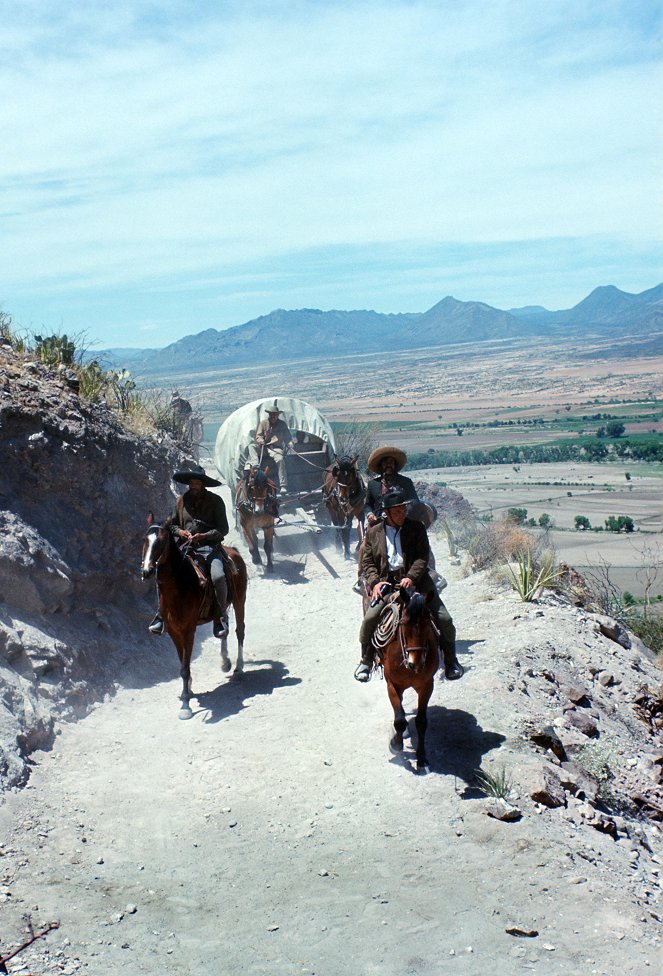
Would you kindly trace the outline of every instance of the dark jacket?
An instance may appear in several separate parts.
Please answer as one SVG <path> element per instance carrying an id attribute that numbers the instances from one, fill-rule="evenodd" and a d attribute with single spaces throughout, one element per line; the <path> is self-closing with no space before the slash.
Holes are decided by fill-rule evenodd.
<path id="1" fill-rule="evenodd" d="M 199 544 L 214 547 L 221 544 L 229 529 L 225 506 L 221 497 L 203 488 L 202 494 L 196 498 L 189 490 L 178 498 L 172 522 L 180 528 L 185 529 L 193 534 L 203 533 L 204 537 Z"/>
<path id="2" fill-rule="evenodd" d="M 378 476 L 370 480 L 367 487 L 366 508 L 371 511 L 374 515 L 379 516 L 382 514 L 382 495 L 384 494 L 382 477 Z M 395 472 L 389 487 L 399 487 L 404 491 L 405 502 L 419 501 L 413 481 L 410 478 Z"/>
<path id="3" fill-rule="evenodd" d="M 430 549 L 426 530 L 420 522 L 406 518 L 401 530 L 400 538 L 403 555 L 403 575 L 411 578 L 417 590 L 425 594 L 435 587 L 428 571 Z M 371 590 L 378 582 L 386 581 L 389 573 L 384 519 L 367 529 L 362 562 L 362 574 Z"/>

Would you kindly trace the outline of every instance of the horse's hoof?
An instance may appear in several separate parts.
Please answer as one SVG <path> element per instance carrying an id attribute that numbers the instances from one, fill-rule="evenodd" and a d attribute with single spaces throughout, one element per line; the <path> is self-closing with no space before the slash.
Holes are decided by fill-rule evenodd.
<path id="1" fill-rule="evenodd" d="M 256 556 L 252 555 L 252 563 L 255 565 L 262 565 L 261 559 L 260 556 Z"/>
<path id="2" fill-rule="evenodd" d="M 401 736 L 395 736 L 390 740 L 389 747 L 392 754 L 397 754 L 403 752 L 403 740 Z"/>
<path id="3" fill-rule="evenodd" d="M 232 676 L 232 680 L 235 681 L 240 680 L 244 678 L 244 673 L 243 669 L 235 669 Z"/>
<path id="4" fill-rule="evenodd" d="M 228 660 L 224 660 L 226 661 L 222 661 L 221 668 L 222 672 L 227 673 L 231 670 L 231 662 Z"/>
<path id="5" fill-rule="evenodd" d="M 180 720 L 188 720 L 193 717 L 193 713 L 189 707 L 182 707 L 177 715 Z"/>
<path id="6" fill-rule="evenodd" d="M 418 775 L 425 775 L 429 773 L 430 769 L 427 761 L 420 762 L 418 760 L 416 766 L 416 771 Z"/>
<path id="7" fill-rule="evenodd" d="M 268 564 L 265 568 L 264 572 L 266 573 L 264 574 L 270 574 L 274 572 L 274 568 L 272 564 Z"/>

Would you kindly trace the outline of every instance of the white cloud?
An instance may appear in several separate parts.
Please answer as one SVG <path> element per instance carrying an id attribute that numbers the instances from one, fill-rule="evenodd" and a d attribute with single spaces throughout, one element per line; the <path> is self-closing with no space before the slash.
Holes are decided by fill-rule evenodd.
<path id="1" fill-rule="evenodd" d="M 40 3 L 11 7 L 2 39 L 0 124 L 5 135 L 0 165 L 2 298 L 9 307 L 13 293 L 66 294 L 82 288 L 119 289 L 171 275 L 184 283 L 284 259 L 313 247 L 383 247 L 409 240 L 412 246 L 586 237 L 655 240 L 659 234 L 652 202 L 660 188 L 657 58 L 646 5 L 575 3 L 386 2 L 202 5 L 198 20 L 191 4 L 72 4 L 51 12 Z M 334 287 L 321 266 L 318 282 L 321 293 Z"/>

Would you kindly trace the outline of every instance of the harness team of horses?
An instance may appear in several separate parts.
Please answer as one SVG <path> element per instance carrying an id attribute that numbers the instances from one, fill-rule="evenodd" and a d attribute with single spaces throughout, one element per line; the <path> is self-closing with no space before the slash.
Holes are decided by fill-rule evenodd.
<path id="1" fill-rule="evenodd" d="M 416 753 L 417 771 L 427 768 L 425 742 L 428 706 L 440 661 L 438 628 L 430 607 L 431 594 L 416 593 L 413 587 L 394 586 L 383 601 L 384 607 L 371 641 L 372 667 L 382 669 L 394 715 L 394 734 L 390 742 L 391 752 L 401 753 L 407 721 L 403 707 L 403 693 L 411 687 L 418 697 L 415 724 L 417 735 Z M 181 542 L 172 516 L 157 525 L 150 514 L 143 542 L 141 569 L 142 579 L 156 578 L 161 619 L 178 652 L 182 684 L 180 718 L 192 718 L 191 658 L 197 627 L 215 620 L 215 634 L 221 637 L 221 660 L 224 673 L 231 669 L 227 643 L 228 629 L 217 631 L 220 613 L 226 610 L 215 605 L 215 591 L 203 560 L 196 558 L 194 542 Z M 279 520 L 279 501 L 289 502 L 289 497 L 279 498 L 277 485 L 269 478 L 269 465 L 247 464 L 234 492 L 234 505 L 254 566 L 262 565 L 257 532 L 263 531 L 266 562 L 265 572 L 272 572 L 275 525 Z M 350 541 L 352 526 L 356 523 L 357 545 L 361 567 L 361 546 L 365 533 L 366 485 L 357 465 L 357 456 L 342 455 L 320 470 L 322 503 L 333 526 L 337 528 L 345 558 L 351 558 Z M 227 604 L 233 608 L 238 649 L 234 675 L 241 675 L 244 666 L 245 606 L 248 581 L 247 567 L 238 549 L 226 545 L 216 547 L 215 554 L 221 553 L 227 586 Z M 367 585 L 363 587 L 364 612 L 371 601 Z"/>

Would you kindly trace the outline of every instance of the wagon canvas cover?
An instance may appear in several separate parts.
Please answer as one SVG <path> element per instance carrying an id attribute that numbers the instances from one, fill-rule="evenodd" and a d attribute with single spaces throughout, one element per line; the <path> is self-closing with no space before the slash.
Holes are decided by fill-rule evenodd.
<path id="1" fill-rule="evenodd" d="M 320 449 L 326 448 L 327 458 L 331 462 L 336 451 L 332 427 L 317 409 L 305 401 L 294 398 L 270 396 L 250 402 L 234 411 L 221 425 L 217 435 L 215 447 L 215 465 L 223 480 L 229 485 L 234 486 L 240 478 L 248 454 L 249 446 L 253 441 L 256 430 L 261 420 L 266 418 L 265 409 L 276 402 L 278 409 L 282 411 L 281 418 L 288 425 L 294 441 L 298 429 L 323 441 Z"/>

